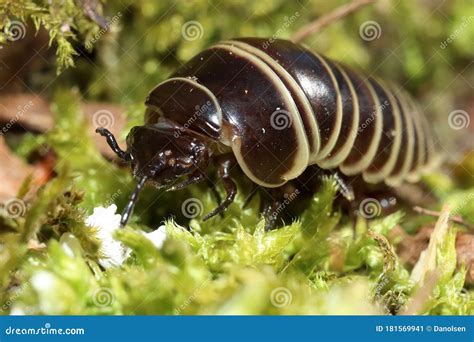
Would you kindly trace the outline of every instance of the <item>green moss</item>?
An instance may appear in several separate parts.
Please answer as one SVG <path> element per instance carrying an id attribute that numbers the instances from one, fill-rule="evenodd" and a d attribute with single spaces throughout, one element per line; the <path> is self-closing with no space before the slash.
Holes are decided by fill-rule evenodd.
<path id="1" fill-rule="evenodd" d="M 79 38 L 87 44 L 91 37 L 99 31 L 99 27 L 87 17 L 84 10 L 73 1 L 45 1 L 17 0 L 13 1 L 7 0 L 0 0 L 0 43 L 5 44 L 9 42 L 18 40 L 26 34 L 27 28 L 34 28 L 38 30 L 43 27 L 49 34 L 49 45 L 55 45 L 56 53 L 57 72 L 58 74 L 66 68 L 74 66 L 74 56 L 78 54 L 71 43 Z"/>

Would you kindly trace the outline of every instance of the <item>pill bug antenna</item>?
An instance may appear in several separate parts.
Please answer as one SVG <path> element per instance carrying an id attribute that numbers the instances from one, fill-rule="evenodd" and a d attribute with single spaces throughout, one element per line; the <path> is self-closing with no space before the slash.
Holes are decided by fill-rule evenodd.
<path id="1" fill-rule="evenodd" d="M 106 140 L 109 145 L 114 152 L 115 152 L 118 157 L 127 162 L 130 162 L 132 159 L 131 153 L 121 150 L 113 134 L 107 129 L 103 127 L 99 127 L 96 129 L 96 133 L 99 133 L 101 136 L 106 137 Z"/>
<path id="2" fill-rule="evenodd" d="M 131 195 L 127 204 L 122 214 L 122 218 L 121 219 L 120 224 L 122 227 L 126 225 L 128 221 L 134 207 L 138 199 L 139 194 L 143 188 L 146 181 L 148 177 L 146 176 L 142 176 L 136 186 L 135 189 Z"/>

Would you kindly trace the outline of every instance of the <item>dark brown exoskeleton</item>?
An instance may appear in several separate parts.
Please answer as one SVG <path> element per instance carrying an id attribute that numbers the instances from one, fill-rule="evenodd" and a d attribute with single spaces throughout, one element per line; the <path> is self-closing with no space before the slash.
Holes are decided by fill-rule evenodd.
<path id="1" fill-rule="evenodd" d="M 270 44 L 267 40 L 256 38 L 243 38 L 220 43 L 201 52 L 151 91 L 146 101 L 145 125 L 133 128 L 127 138 L 127 151 L 121 151 L 111 133 L 102 127 L 96 130 L 105 137 L 118 156 L 131 163 L 134 177 L 139 180 L 122 217 L 122 225 L 126 224 L 139 192 L 146 182 L 158 187 L 176 190 L 205 179 L 206 170 L 210 162 L 216 163 L 219 177 L 224 184 L 227 196 L 217 208 L 205 217 L 209 218 L 225 210 L 232 202 L 236 193 L 236 186 L 230 177 L 230 169 L 237 164 L 246 176 L 257 185 L 266 188 L 279 188 L 301 175 L 311 165 L 321 170 L 337 170 L 345 176 L 361 175 L 366 183 L 384 183 L 393 187 L 404 181 L 416 181 L 420 174 L 435 166 L 439 159 L 434 149 L 434 141 L 426 120 L 412 99 L 403 91 L 382 81 L 364 77 L 348 68 L 286 40 L 275 40 Z M 352 197 L 350 187 L 340 186 L 348 200 Z"/>

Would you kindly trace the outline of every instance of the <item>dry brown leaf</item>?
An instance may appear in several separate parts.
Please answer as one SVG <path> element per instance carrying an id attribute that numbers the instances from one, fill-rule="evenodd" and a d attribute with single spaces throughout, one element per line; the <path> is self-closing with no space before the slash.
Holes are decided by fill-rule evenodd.
<path id="1" fill-rule="evenodd" d="M 414 266 L 419 259 L 422 251 L 426 249 L 433 231 L 433 225 L 422 227 L 417 233 L 416 235 L 407 235 L 401 228 L 394 232 L 395 236 L 390 238 L 402 240 L 397 247 L 397 254 L 402 262 L 410 266 Z M 456 237 L 456 241 L 457 261 L 458 265 L 464 264 L 467 270 L 466 279 L 466 284 L 474 284 L 474 235 L 467 233 L 458 233 Z"/>
<path id="2" fill-rule="evenodd" d="M 466 282 L 469 284 L 474 284 L 474 234 L 458 234 L 456 240 L 457 260 L 458 264 L 464 263 L 467 272 L 466 275 Z"/>
<path id="3" fill-rule="evenodd" d="M 0 164 L 0 204 L 12 198 L 16 197 L 17 193 L 26 177 L 33 173 L 34 171 L 33 167 L 24 162 L 12 153 L 5 142 L 4 138 L 0 135 L 0 154 L 2 162 Z"/>
<path id="4" fill-rule="evenodd" d="M 0 121 L 3 125 L 3 129 L 7 130 L 14 125 L 19 125 L 27 130 L 37 132 L 44 132 L 50 130 L 54 124 L 52 115 L 48 104 L 45 100 L 38 96 L 29 94 L 11 94 L 0 96 Z"/>
<path id="5" fill-rule="evenodd" d="M 53 116 L 48 102 L 44 99 L 36 95 L 26 94 L 12 94 L 0 96 L 0 123 L 7 132 L 10 127 L 17 125 L 21 125 L 24 129 L 35 132 L 43 133 L 53 128 L 54 123 Z M 100 152 L 107 158 L 112 159 L 115 155 L 102 137 L 94 132 L 96 127 L 100 125 L 104 125 L 116 136 L 120 143 L 122 143 L 119 138 L 121 133 L 125 126 L 125 122 L 124 110 L 121 106 L 112 104 L 96 102 L 81 103 L 81 108 L 91 128 L 90 133 L 94 140 Z"/>

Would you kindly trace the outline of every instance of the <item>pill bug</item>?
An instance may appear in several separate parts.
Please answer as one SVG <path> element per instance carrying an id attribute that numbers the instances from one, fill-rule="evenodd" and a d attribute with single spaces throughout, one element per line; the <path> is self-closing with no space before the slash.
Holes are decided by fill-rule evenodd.
<path id="1" fill-rule="evenodd" d="M 206 179 L 206 170 L 210 163 L 215 163 L 219 178 L 224 184 L 228 196 L 206 218 L 221 212 L 234 200 L 236 187 L 230 176 L 230 170 L 237 164 L 246 176 L 257 185 L 266 188 L 279 188 L 289 181 L 298 177 L 311 165 L 326 170 L 333 170 L 346 176 L 361 176 L 366 183 L 383 183 L 394 188 L 404 181 L 417 181 L 420 175 L 436 166 L 440 159 L 427 121 L 416 104 L 406 92 L 391 84 L 372 77 L 364 77 L 348 67 L 323 57 L 300 45 L 284 40 L 274 40 L 271 44 L 260 38 L 241 38 L 219 43 L 201 52 L 181 67 L 167 80 L 159 84 L 151 91 L 146 100 L 145 125 L 132 128 L 127 138 L 127 151 L 121 151 L 110 131 L 98 127 L 97 132 L 106 137 L 109 144 L 118 156 L 131 164 L 134 177 L 139 180 L 122 217 L 122 224 L 126 224 L 139 192 L 146 183 L 170 190 L 177 190 Z"/>

